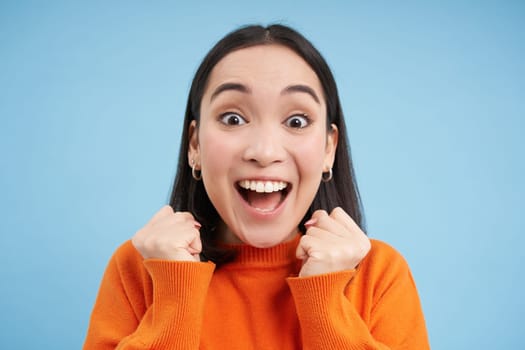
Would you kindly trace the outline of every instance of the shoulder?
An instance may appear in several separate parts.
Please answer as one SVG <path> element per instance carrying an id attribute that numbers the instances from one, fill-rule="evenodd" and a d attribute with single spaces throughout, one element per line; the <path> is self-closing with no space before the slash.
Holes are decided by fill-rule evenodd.
<path id="1" fill-rule="evenodd" d="M 400 252 L 390 245 L 382 241 L 375 239 L 371 239 L 371 248 L 368 254 L 362 261 L 359 267 L 360 270 L 364 270 L 368 276 L 375 276 L 381 279 L 395 278 L 401 275 L 410 275 L 409 267 L 405 259 Z"/>

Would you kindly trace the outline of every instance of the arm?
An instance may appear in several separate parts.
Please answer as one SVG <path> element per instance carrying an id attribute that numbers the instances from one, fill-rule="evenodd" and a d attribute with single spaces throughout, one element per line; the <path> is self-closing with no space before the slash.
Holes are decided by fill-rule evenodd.
<path id="1" fill-rule="evenodd" d="M 429 349 L 423 317 L 416 289 L 406 262 L 395 250 L 385 244 L 376 241 L 373 248 L 372 243 L 351 217 L 340 208 L 336 208 L 329 214 L 323 210 L 317 210 L 305 224 L 306 232 L 299 244 L 295 255 L 304 261 L 298 278 L 288 280 L 295 302 L 302 331 L 304 349 Z"/>
<path id="2" fill-rule="evenodd" d="M 288 282 L 292 292 L 301 326 L 304 349 L 375 349 L 379 350 L 394 349 L 429 349 L 426 328 L 416 288 L 406 262 L 391 248 L 376 242 L 369 255 L 356 270 L 349 270 L 306 277 L 290 278 Z"/>
<path id="3" fill-rule="evenodd" d="M 210 263 L 171 261 L 152 259 L 143 260 L 128 242 L 119 249 L 110 262 L 104 275 L 92 315 L 83 350 L 94 349 L 98 350 L 113 349 L 125 350 L 154 349 L 198 349 L 204 302 L 210 280 L 215 266 Z"/>
<path id="4" fill-rule="evenodd" d="M 135 234 L 131 241 L 122 246 L 113 257 L 105 273 L 92 316 L 84 349 L 117 349 L 121 350 L 158 349 L 197 349 L 199 345 L 202 316 L 205 299 L 214 268 L 213 264 L 200 262 L 199 255 L 202 248 L 199 231 L 200 225 L 189 212 L 174 212 L 172 208 L 166 205 L 160 209 L 146 225 Z"/>

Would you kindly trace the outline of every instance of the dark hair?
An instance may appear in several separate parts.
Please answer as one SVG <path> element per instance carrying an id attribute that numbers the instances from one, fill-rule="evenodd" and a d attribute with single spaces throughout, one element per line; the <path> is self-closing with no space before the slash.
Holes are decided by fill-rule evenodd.
<path id="1" fill-rule="evenodd" d="M 327 107 L 327 131 L 332 123 L 338 127 L 339 133 L 338 142 L 333 169 L 333 179 L 329 182 L 321 182 L 317 194 L 299 225 L 300 232 L 305 233 L 304 223 L 316 209 L 323 209 L 329 212 L 338 206 L 345 210 L 364 231 L 364 221 L 361 202 L 353 169 L 344 118 L 334 78 L 325 60 L 309 41 L 296 31 L 286 26 L 276 24 L 265 27 L 256 25 L 242 27 L 228 34 L 215 45 L 206 56 L 198 68 L 192 83 L 186 108 L 177 171 L 169 203 L 175 211 L 190 211 L 202 226 L 200 230 L 203 247 L 201 259 L 212 261 L 219 265 L 231 259 L 232 253 L 219 248 L 214 231 L 221 219 L 210 200 L 201 181 L 196 181 L 192 176 L 191 169 L 188 165 L 189 131 L 190 123 L 194 120 L 199 124 L 201 102 L 211 71 L 220 60 L 228 54 L 239 49 L 260 45 L 276 44 L 288 47 L 305 60 L 318 76 L 322 86 Z"/>

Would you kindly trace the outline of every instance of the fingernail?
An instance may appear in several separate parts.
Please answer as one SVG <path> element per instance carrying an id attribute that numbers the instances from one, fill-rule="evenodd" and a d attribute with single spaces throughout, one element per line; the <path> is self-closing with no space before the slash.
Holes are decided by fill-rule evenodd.
<path id="1" fill-rule="evenodd" d="M 194 226 L 198 229 L 200 229 L 202 226 L 199 222 L 195 221 L 194 222 Z"/>
<path id="2" fill-rule="evenodd" d="M 317 219 L 315 218 L 313 218 L 309 220 L 304 223 L 304 225 L 307 229 L 311 227 L 312 226 L 317 223 Z"/>

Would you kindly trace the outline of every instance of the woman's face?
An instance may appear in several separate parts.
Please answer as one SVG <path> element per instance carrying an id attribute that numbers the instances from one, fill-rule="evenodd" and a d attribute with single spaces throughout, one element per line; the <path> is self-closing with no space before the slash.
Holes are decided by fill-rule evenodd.
<path id="1" fill-rule="evenodd" d="M 213 68 L 201 102 L 201 116 L 199 127 L 193 122 L 190 128 L 190 138 L 189 163 L 193 159 L 202 173 L 202 179 L 208 195 L 224 223 L 219 229 L 220 238 L 227 243 L 243 242 L 256 247 L 270 247 L 292 238 L 298 230 L 298 225 L 311 203 L 318 189 L 323 171 L 327 171 L 333 165 L 338 133 L 334 125 L 329 133 L 326 127 L 326 105 L 321 84 L 315 73 L 301 57 L 286 47 L 277 45 L 261 45 L 234 51 L 226 56 Z"/>

